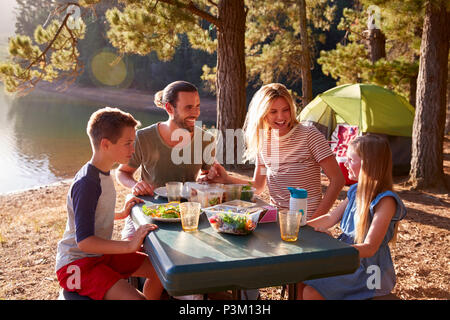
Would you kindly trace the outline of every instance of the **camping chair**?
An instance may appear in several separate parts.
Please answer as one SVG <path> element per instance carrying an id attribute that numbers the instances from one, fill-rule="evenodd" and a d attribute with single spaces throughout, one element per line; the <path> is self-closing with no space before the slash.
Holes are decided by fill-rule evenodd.
<path id="1" fill-rule="evenodd" d="M 347 151 L 349 143 L 358 135 L 358 127 L 345 124 L 337 124 L 336 128 L 331 137 L 330 146 L 332 150 L 336 157 L 339 167 L 340 167 L 345 179 L 345 184 L 348 186 L 358 182 L 350 179 L 349 180 L 347 168 L 345 167 L 345 163 L 347 159 Z"/>

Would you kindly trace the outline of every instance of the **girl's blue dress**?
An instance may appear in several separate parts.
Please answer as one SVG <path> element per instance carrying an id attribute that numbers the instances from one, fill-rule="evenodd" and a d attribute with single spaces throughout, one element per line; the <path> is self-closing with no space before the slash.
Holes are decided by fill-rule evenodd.
<path id="1" fill-rule="evenodd" d="M 394 287 L 396 280 L 394 266 L 392 260 L 388 243 L 393 238 L 395 227 L 395 223 L 405 217 L 406 213 L 406 209 L 402 201 L 397 194 L 391 191 L 387 191 L 377 195 L 370 205 L 370 214 L 373 219 L 374 208 L 383 197 L 390 196 L 396 200 L 397 206 L 396 211 L 391 221 L 385 236 L 377 252 L 371 258 L 361 258 L 359 268 L 352 274 L 338 276 L 305 281 L 304 283 L 314 288 L 326 299 L 368 299 L 378 296 L 386 295 L 390 293 Z M 354 244 L 356 203 L 356 196 L 357 184 L 353 184 L 350 188 L 347 194 L 349 202 L 346 208 L 341 221 L 340 227 L 343 232 L 338 238 L 339 240 L 349 244 Z"/>

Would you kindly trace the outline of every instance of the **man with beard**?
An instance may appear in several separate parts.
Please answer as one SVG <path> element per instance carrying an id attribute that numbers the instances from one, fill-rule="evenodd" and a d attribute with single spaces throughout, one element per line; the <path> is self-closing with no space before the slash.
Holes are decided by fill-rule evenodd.
<path id="1" fill-rule="evenodd" d="M 170 181 L 196 181 L 201 170 L 207 171 L 214 160 L 214 149 L 213 136 L 194 124 L 200 114 L 200 99 L 197 88 L 193 84 L 183 81 L 177 81 L 167 85 L 165 89 L 156 93 L 154 101 L 157 106 L 165 109 L 169 116 L 169 120 L 151 125 L 136 132 L 135 152 L 128 164 L 119 166 L 116 175 L 119 182 L 130 189 L 135 196 L 144 195 L 154 196 L 154 189 L 163 186 Z M 130 217 L 128 217 L 122 232 L 122 238 L 127 239 L 133 236 L 134 227 Z M 136 181 L 133 176 L 135 172 L 140 166 L 141 170 L 140 180 Z"/>

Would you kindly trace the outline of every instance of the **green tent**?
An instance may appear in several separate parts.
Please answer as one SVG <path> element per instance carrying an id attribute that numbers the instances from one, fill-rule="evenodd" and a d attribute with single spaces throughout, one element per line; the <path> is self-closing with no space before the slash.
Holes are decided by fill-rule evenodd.
<path id="1" fill-rule="evenodd" d="M 412 129 L 415 111 L 405 98 L 391 91 L 379 86 L 370 84 L 345 84 L 331 89 L 315 97 L 301 112 L 298 117 L 298 121 L 312 123 L 330 140 L 332 134 L 338 124 L 347 124 L 358 127 L 359 133 L 370 133 L 381 134 L 389 140 L 393 155 L 394 175 L 407 174 L 410 167 Z"/>
<path id="2" fill-rule="evenodd" d="M 379 86 L 370 84 L 346 84 L 331 89 L 319 95 L 303 109 L 299 116 L 299 121 L 310 121 L 327 128 L 329 132 L 335 130 L 336 124 L 345 123 L 358 127 L 360 132 L 367 132 L 385 134 L 395 136 L 412 137 L 412 127 L 415 111 L 405 98 L 391 91 Z"/>

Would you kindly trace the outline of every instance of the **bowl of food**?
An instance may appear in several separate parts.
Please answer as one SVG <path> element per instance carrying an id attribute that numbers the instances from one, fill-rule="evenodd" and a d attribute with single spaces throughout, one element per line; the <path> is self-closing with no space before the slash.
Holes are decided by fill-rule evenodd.
<path id="1" fill-rule="evenodd" d="M 144 215 L 149 217 L 156 221 L 169 222 L 177 222 L 181 221 L 179 203 L 175 202 L 174 203 L 160 204 L 144 204 L 142 207 L 142 212 Z"/>
<path id="2" fill-rule="evenodd" d="M 229 207 L 227 211 L 224 211 L 228 208 L 221 208 L 217 206 L 213 207 L 204 209 L 209 222 L 212 228 L 216 231 L 221 233 L 225 233 L 237 235 L 248 235 L 256 229 L 260 215 L 263 210 L 259 210 L 253 211 L 251 209 L 239 208 L 241 209 L 236 209 Z"/>

